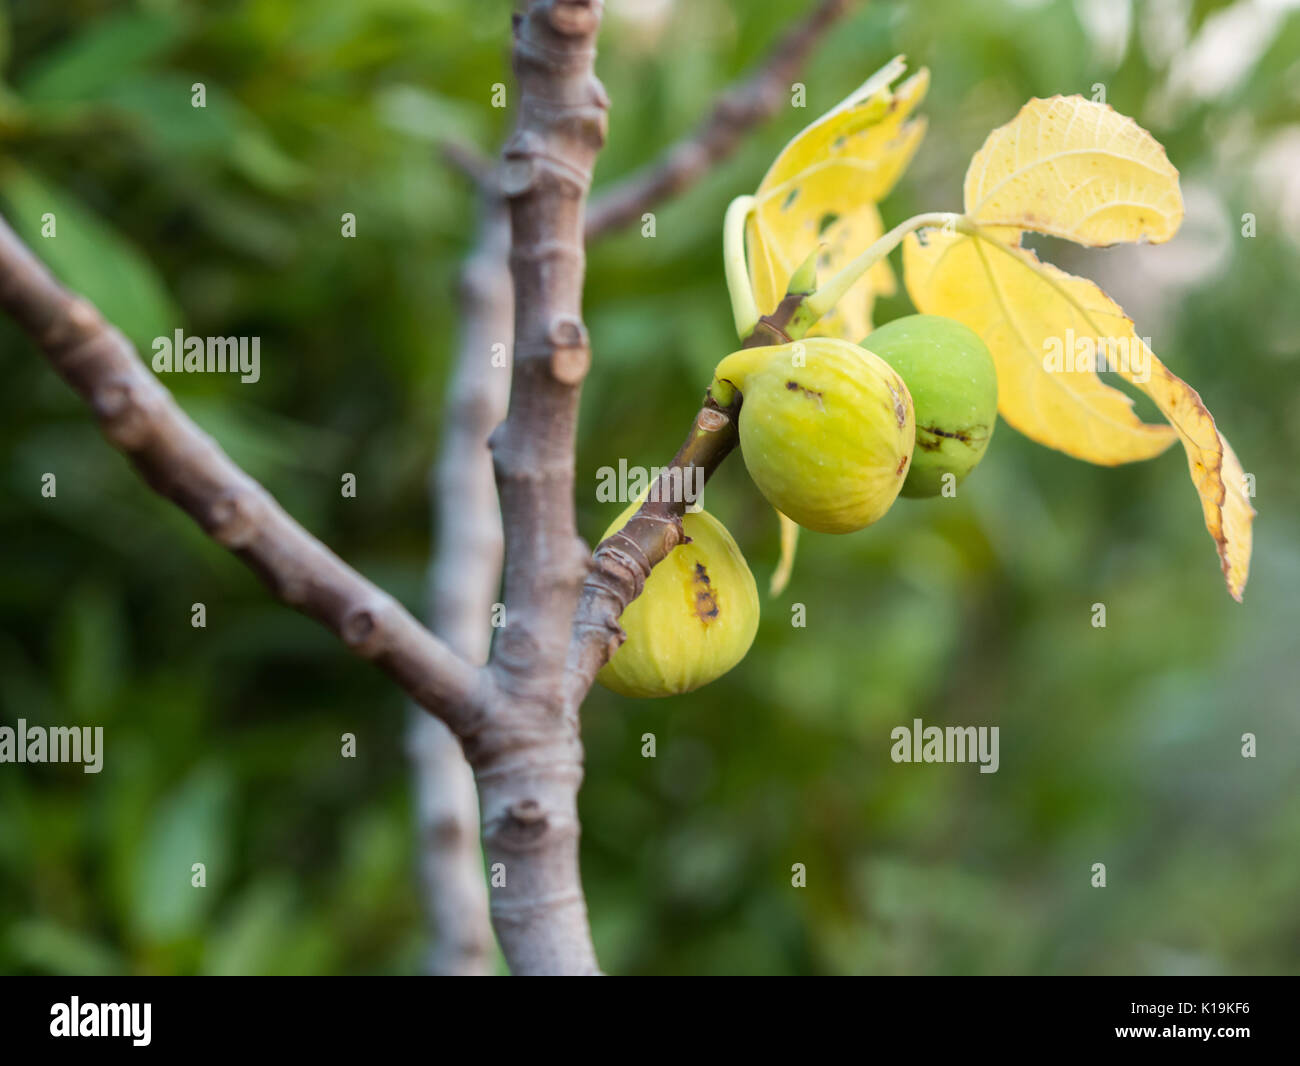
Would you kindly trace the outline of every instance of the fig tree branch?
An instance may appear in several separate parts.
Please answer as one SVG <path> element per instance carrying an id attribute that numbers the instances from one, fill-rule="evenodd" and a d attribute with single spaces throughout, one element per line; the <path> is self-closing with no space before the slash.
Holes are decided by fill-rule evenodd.
<path id="1" fill-rule="evenodd" d="M 463 167 L 477 189 L 480 215 L 473 247 L 461 269 L 457 297 L 459 332 L 451 379 L 443 405 L 443 431 L 429 486 L 435 532 L 428 587 L 430 629 L 470 662 L 486 663 L 490 644 L 492 608 L 500 586 L 503 548 L 501 517 L 487 438 L 506 415 L 510 365 L 493 354 L 509 351 L 513 332 L 513 295 L 508 264 L 509 222 L 491 163 L 476 156 L 474 169 Z M 408 747 L 414 765 L 417 796 L 418 846 L 425 904 L 434 941 L 427 968 L 434 974 L 469 976 L 490 973 L 494 947 L 479 831 L 478 803 L 473 774 L 455 737 L 436 719 L 417 709 L 411 715 Z"/>
<path id="2" fill-rule="evenodd" d="M 805 61 L 835 23 L 855 4 L 856 0 L 821 0 L 802 21 L 793 25 L 770 50 L 763 62 L 744 80 L 721 93 L 709 114 L 689 135 L 667 149 L 656 160 L 605 189 L 593 198 L 587 213 L 586 236 L 589 241 L 636 220 L 661 201 L 678 194 L 702 178 L 711 168 L 734 152 L 749 130 L 772 117 L 788 101 L 791 85 Z"/>
<path id="3" fill-rule="evenodd" d="M 736 416 L 739 410 L 739 396 L 734 407 L 724 410 L 706 399 L 680 449 L 652 486 L 646 500 L 623 528 L 599 544 L 593 555 L 591 571 L 584 584 L 572 630 L 568 662 L 569 698 L 574 707 L 581 703 L 599 671 L 626 638 L 618 620 L 628 605 L 640 595 L 652 569 L 683 541 L 682 519 L 687 503 L 679 490 L 681 486 L 698 484 L 693 471 L 699 467 L 705 483 L 738 442 Z"/>
<path id="4" fill-rule="evenodd" d="M 577 718 L 566 705 L 565 670 L 569 631 L 590 556 L 577 534 L 574 507 L 575 429 L 580 388 L 591 358 L 581 310 L 585 263 L 583 216 L 595 158 L 605 140 L 608 100 L 594 73 L 595 43 L 603 9 L 602 0 L 534 0 L 516 21 L 512 63 L 518 92 L 516 128 L 504 148 L 500 183 L 510 211 L 515 334 L 509 412 L 491 440 L 505 532 L 504 627 L 498 631 L 489 666 L 497 691 L 489 728 L 465 748 L 478 781 L 486 858 L 505 878 L 491 893 L 492 924 L 514 973 L 598 974 L 578 867 L 577 791 L 582 777 L 582 753 Z"/>
<path id="5" fill-rule="evenodd" d="M 180 506 L 216 541 L 247 564 L 278 599 L 327 626 L 356 654 L 378 664 L 419 704 L 444 719 L 455 732 L 468 735 L 480 727 L 482 673 L 432 635 L 393 598 L 357 573 L 290 517 L 258 482 L 241 470 L 180 408 L 140 359 L 124 335 L 107 323 L 89 302 L 66 291 L 4 221 L 0 220 L 0 305 L 29 334 L 57 371 L 91 407 L 108 442 L 125 454 L 152 489 Z"/>

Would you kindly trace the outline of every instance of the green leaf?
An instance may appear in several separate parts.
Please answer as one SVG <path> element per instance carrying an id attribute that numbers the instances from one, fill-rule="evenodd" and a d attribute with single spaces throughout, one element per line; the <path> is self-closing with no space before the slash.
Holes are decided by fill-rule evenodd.
<path id="1" fill-rule="evenodd" d="M 231 151 L 230 162 L 235 169 L 249 181 L 271 192 L 286 194 L 293 191 L 305 178 L 306 172 L 294 159 L 281 150 L 268 134 L 256 126 L 248 124 L 237 133 Z"/>
<path id="2" fill-rule="evenodd" d="M 211 766 L 196 771 L 158 809 L 149 828 L 136 870 L 133 924 L 148 940 L 166 942 L 195 932 L 212 903 L 230 877 L 229 847 L 233 790 L 225 767 Z M 192 865 L 201 862 L 205 865 L 206 887 L 192 886 Z"/>
<path id="3" fill-rule="evenodd" d="M 17 921 L 8 931 L 7 946 L 21 964 L 45 974 L 83 976 L 109 976 L 123 973 L 124 967 L 121 959 L 115 950 L 83 933 L 44 919 L 30 919 Z"/>
<path id="4" fill-rule="evenodd" d="M 105 90 L 98 100 L 128 118 L 150 142 L 176 155 L 210 154 L 220 152 L 235 135 L 239 117 L 228 96 L 211 85 L 206 87 L 204 108 L 192 106 L 192 85 L 200 78 L 167 72 L 130 77 Z"/>
<path id="5" fill-rule="evenodd" d="M 20 92 L 32 103 L 68 103 L 89 100 L 124 77 L 134 75 L 170 48 L 180 34 L 183 25 L 173 17 L 156 14 L 130 13 L 95 21 L 89 27 L 43 57 L 19 85 Z"/>
<path id="6" fill-rule="evenodd" d="M 120 689 L 126 664 L 125 637 L 127 631 L 113 590 L 96 581 L 88 580 L 65 593 L 54 627 L 53 668 L 65 711 L 74 721 L 95 724 L 103 723 L 105 711 Z"/>
<path id="7" fill-rule="evenodd" d="M 291 882 L 278 877 L 266 881 L 256 882 L 240 896 L 207 944 L 202 970 L 206 974 L 223 976 L 280 973 L 288 934 L 292 931 L 295 907 L 294 893 Z"/>
<path id="8" fill-rule="evenodd" d="M 375 94 L 374 104 L 381 122 L 390 128 L 418 140 L 437 145 L 449 142 L 481 143 L 485 135 L 485 123 L 480 108 L 412 84 L 398 84 L 384 87 Z"/>
<path id="9" fill-rule="evenodd" d="M 9 207 L 8 220 L 65 285 L 92 301 L 106 318 L 124 332 L 144 352 L 155 337 L 171 333 L 181 322 L 181 315 L 153 266 L 124 236 L 73 197 L 33 173 L 11 165 L 0 172 L 0 192 Z M 55 217 L 55 237 L 42 236 L 43 218 L 48 213 Z"/>
<path id="10" fill-rule="evenodd" d="M 192 87 L 198 76 L 167 73 L 141 75 L 123 81 L 105 92 L 100 101 L 128 119 L 158 152 L 189 166 L 199 157 L 223 159 L 231 168 L 256 186 L 274 193 L 289 193 L 305 179 L 308 172 L 277 145 L 257 116 L 232 95 L 213 84 L 206 85 L 205 107 L 192 107 Z"/>

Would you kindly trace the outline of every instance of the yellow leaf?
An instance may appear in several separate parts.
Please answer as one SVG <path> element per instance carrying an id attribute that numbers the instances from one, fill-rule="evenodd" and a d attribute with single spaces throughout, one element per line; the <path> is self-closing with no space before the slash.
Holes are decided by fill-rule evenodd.
<path id="1" fill-rule="evenodd" d="M 876 296 L 892 296 L 897 290 L 896 279 L 887 259 L 881 258 L 853 285 L 839 303 L 808 331 L 807 336 L 825 336 L 859 342 L 872 330 L 872 313 Z M 824 234 L 818 259 L 818 273 L 821 278 L 832 276 L 884 233 L 883 221 L 875 204 L 864 203 L 838 219 Z M 770 312 L 785 293 L 791 273 L 799 264 L 783 257 L 777 259 L 781 249 L 774 246 L 761 217 L 755 216 L 749 222 L 750 274 L 760 309 Z"/>
<path id="2" fill-rule="evenodd" d="M 1150 457 L 1165 449 L 1176 435 L 1184 444 L 1194 485 L 1201 499 L 1206 526 L 1216 543 L 1229 592 L 1240 602 L 1249 570 L 1253 510 L 1246 495 L 1242 468 L 1197 393 L 1158 360 L 1124 311 L 1092 281 L 1065 273 L 1019 246 L 1016 230 L 996 229 L 978 236 L 923 230 L 924 244 L 912 234 L 904 248 L 905 282 L 919 310 L 959 319 L 982 335 L 997 363 L 1000 411 L 1009 423 L 1042 443 L 1095 463 L 1108 464 Z M 1173 428 L 1144 424 L 1133 414 L 1128 396 L 1101 382 L 1092 366 L 1110 367 L 1150 396 Z"/>
<path id="3" fill-rule="evenodd" d="M 1080 370 L 1074 357 L 1078 343 L 1099 337 L 1130 338 L 1133 324 L 1093 283 L 1062 273 L 1019 246 L 1019 231 L 1006 229 L 982 230 L 983 238 L 931 229 L 909 235 L 904 246 L 904 276 L 908 291 L 919 312 L 954 317 L 981 335 L 995 360 L 1000 414 L 1011 426 L 1040 443 L 1092 463 L 1109 465 L 1149 458 L 1165 450 L 1176 436 L 1168 426 L 1145 424 L 1134 414 L 1129 396 L 1102 382 L 1089 363 Z M 1061 365 L 1049 371 L 1046 358 L 1060 350 Z M 1101 319 L 1111 328 L 1097 328 Z"/>
<path id="4" fill-rule="evenodd" d="M 1144 373 L 1133 374 L 1132 368 L 1123 375 L 1149 395 L 1179 435 L 1186 450 L 1191 477 L 1201 499 L 1206 527 L 1215 541 L 1228 590 L 1239 603 L 1248 577 L 1252 543 L 1252 525 L 1255 512 L 1246 493 L 1245 476 L 1239 461 L 1197 392 L 1170 371 L 1147 349 L 1145 354 L 1149 361 Z"/>
<path id="5" fill-rule="evenodd" d="M 897 290 L 896 278 L 887 258 L 882 258 L 869 269 L 847 292 L 840 302 L 817 322 L 807 335 L 835 337 L 858 343 L 872 331 L 872 317 L 876 296 L 892 296 Z M 885 233 L 883 221 L 875 204 L 867 203 L 839 218 L 826 232 L 823 238 L 823 247 L 818 259 L 819 277 L 831 277 Z"/>
<path id="6" fill-rule="evenodd" d="M 833 275 L 884 232 L 876 203 L 889 192 L 916 150 L 925 130 L 924 120 L 909 117 L 926 92 L 929 76 L 923 69 L 893 91 L 890 87 L 905 69 L 898 58 L 871 77 L 849 97 L 798 134 L 779 155 L 755 193 L 756 204 L 747 229 L 748 263 L 759 313 L 770 313 L 782 299 L 794 270 L 820 246 L 819 273 Z M 835 311 L 820 322 L 812 335 L 838 336 L 857 343 L 870 331 L 871 307 L 877 293 L 892 294 L 896 283 L 887 262 L 882 261 L 854 285 Z"/>
<path id="7" fill-rule="evenodd" d="M 1253 539 L 1252 525 L 1256 513 L 1246 492 L 1246 476 L 1235 452 L 1223 436 L 1218 434 L 1223 456 L 1219 479 L 1225 490 L 1224 502 L 1217 507 L 1218 515 L 1213 514 L 1215 509 L 1203 498 L 1207 527 L 1215 539 L 1229 592 L 1240 602 L 1248 579 Z"/>
<path id="8" fill-rule="evenodd" d="M 779 511 L 776 512 L 780 525 L 780 552 L 778 564 L 770 580 L 769 593 L 773 597 L 778 596 L 785 590 L 792 574 L 800 527 L 799 525 Z"/>
<path id="9" fill-rule="evenodd" d="M 971 161 L 964 185 L 965 215 L 977 223 L 1033 230 L 1092 246 L 1144 240 L 1157 243 L 1171 239 L 1181 223 L 1184 210 L 1176 171 L 1161 145 L 1133 120 L 1104 105 L 1074 96 L 1030 100 L 1011 122 L 993 131 Z"/>

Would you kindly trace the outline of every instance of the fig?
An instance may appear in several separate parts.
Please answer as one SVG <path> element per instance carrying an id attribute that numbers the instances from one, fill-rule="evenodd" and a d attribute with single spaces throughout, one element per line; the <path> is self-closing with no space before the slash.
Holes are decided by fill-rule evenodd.
<path id="1" fill-rule="evenodd" d="M 881 358 L 851 343 L 835 338 L 812 338 L 783 345 L 745 349 L 725 357 L 716 369 L 710 391 L 715 400 L 729 406 L 738 391 L 742 397 L 738 427 L 742 456 L 752 479 L 771 505 L 801 526 L 817 532 L 848 533 L 867 527 L 883 516 L 899 494 L 910 465 L 914 442 L 913 403 L 903 378 Z"/>
<path id="2" fill-rule="evenodd" d="M 915 315 L 899 318 L 877 329 L 861 343 L 895 369 L 906 382 L 915 406 L 915 450 L 910 470 L 902 488 L 902 496 L 925 497 L 940 494 L 947 474 L 953 475 L 952 486 L 963 480 L 978 465 L 990 442 L 997 416 L 997 376 L 992 356 L 980 336 L 960 322 L 936 315 Z"/>
<path id="3" fill-rule="evenodd" d="M 676 546 L 650 573 L 642 592 L 624 611 L 620 621 L 627 638 L 596 677 L 605 688 L 632 698 L 664 697 L 692 691 L 727 673 L 746 656 L 757 631 L 760 609 L 756 582 L 735 540 L 721 522 L 703 510 L 683 516 L 683 530 L 688 540 Z M 621 528 L 639 508 L 639 501 L 631 505 L 605 532 L 602 541 Z"/>

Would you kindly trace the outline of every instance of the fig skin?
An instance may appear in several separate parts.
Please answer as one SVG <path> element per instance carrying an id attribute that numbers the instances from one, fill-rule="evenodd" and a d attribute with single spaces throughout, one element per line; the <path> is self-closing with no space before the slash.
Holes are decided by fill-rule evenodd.
<path id="1" fill-rule="evenodd" d="M 744 658 L 756 635 L 761 609 L 755 580 L 735 540 L 721 522 L 704 511 L 684 515 L 683 530 L 689 541 L 676 546 L 650 573 L 642 592 L 625 610 L 619 621 L 628 637 L 596 677 L 608 689 L 631 698 L 656 698 L 681 694 L 699 688 L 725 674 Z M 633 502 L 606 531 L 602 540 L 624 526 L 640 505 Z"/>
<path id="2" fill-rule="evenodd" d="M 954 475 L 953 485 L 961 482 L 980 462 L 991 440 L 997 417 L 997 375 L 990 352 L 978 334 L 956 320 L 934 315 L 913 315 L 894 320 L 874 331 L 861 344 L 891 365 L 906 382 L 915 404 L 916 438 L 913 461 L 901 494 L 910 498 L 940 495 L 946 474 Z"/>
<path id="3" fill-rule="evenodd" d="M 881 358 L 849 342 L 833 338 L 812 338 L 784 345 L 740 350 L 719 363 L 710 392 L 719 403 L 731 403 L 733 389 L 743 395 L 738 426 L 743 459 L 756 485 L 773 506 L 801 526 L 814 531 L 839 534 L 857 531 L 878 521 L 897 498 L 911 463 L 915 431 L 912 399 L 902 377 Z"/>

